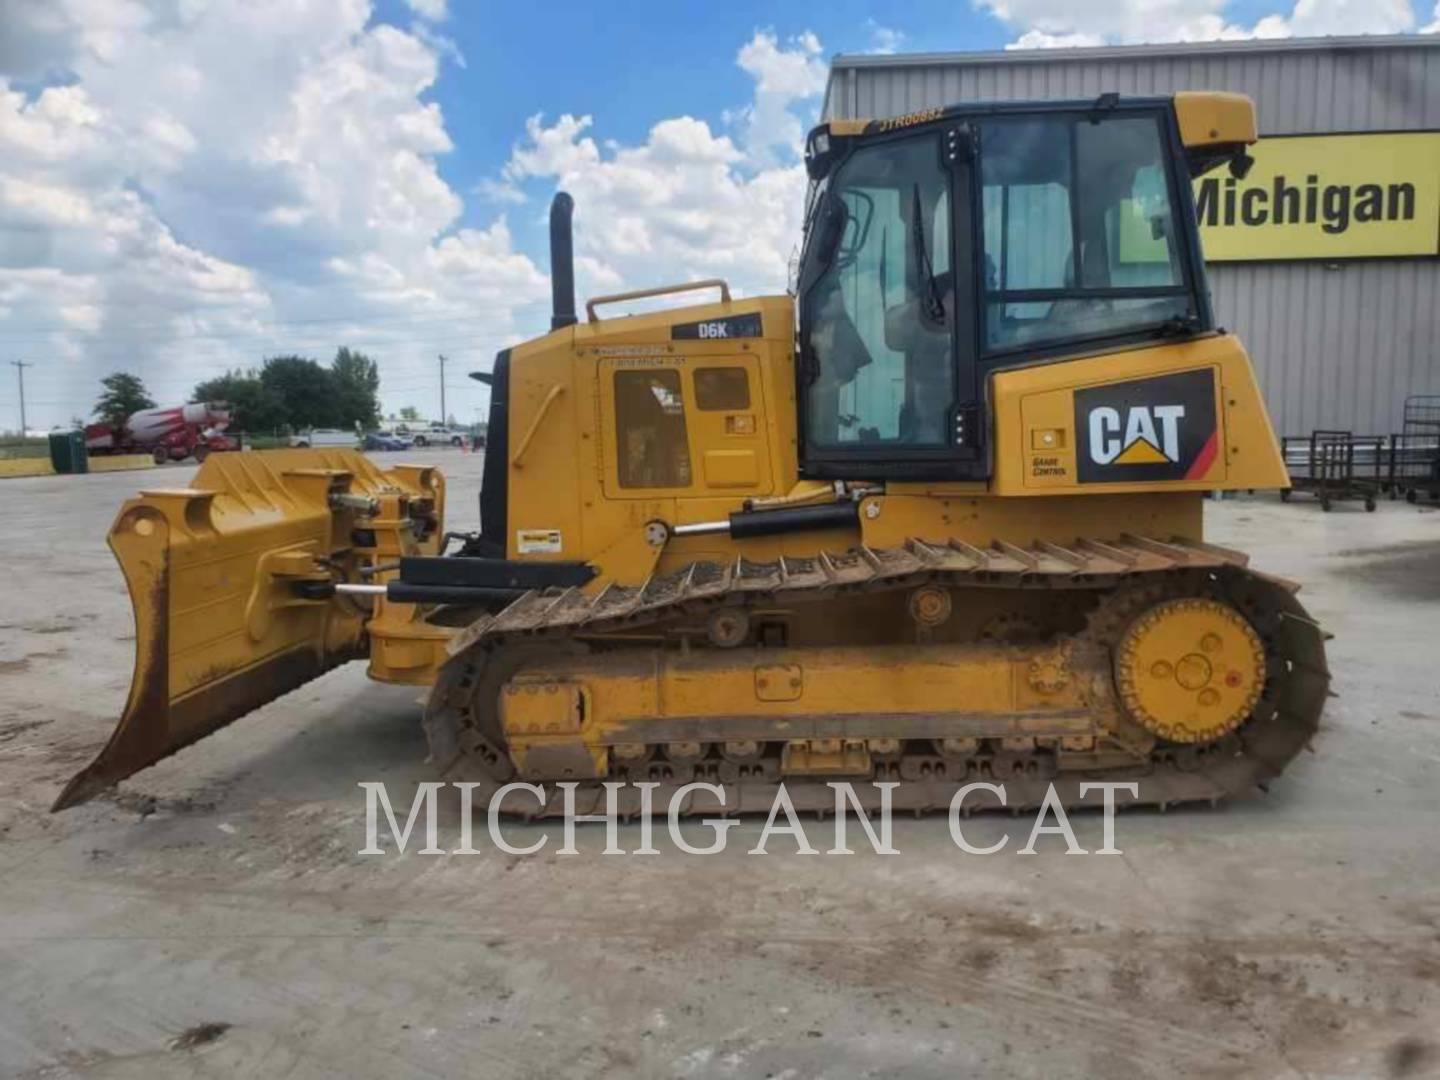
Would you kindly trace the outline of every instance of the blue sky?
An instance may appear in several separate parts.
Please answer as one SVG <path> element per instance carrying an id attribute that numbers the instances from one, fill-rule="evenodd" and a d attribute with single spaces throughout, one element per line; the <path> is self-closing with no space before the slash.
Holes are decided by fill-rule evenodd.
<path id="1" fill-rule="evenodd" d="M 809 30 L 824 44 L 824 59 L 839 53 L 872 51 L 884 29 L 900 33 L 904 51 L 998 49 L 1013 37 L 999 20 L 964 3 L 931 2 L 881 5 L 844 0 L 823 5 L 756 3 L 678 5 L 645 0 L 614 9 L 592 3 L 562 2 L 545 5 L 547 18 L 536 21 L 531 6 L 452 3 L 444 32 L 464 59 L 463 67 L 451 60 L 428 98 L 440 104 L 458 141 L 455 151 L 440 159 L 440 172 L 456 190 L 468 191 L 503 164 L 527 117 L 568 113 L 595 115 L 597 136 L 629 145 L 643 140 L 651 125 L 665 116 L 692 115 L 722 129 L 724 113 L 746 103 L 752 91 L 751 78 L 735 64 L 735 51 L 758 29 L 770 29 L 782 42 Z M 409 12 L 402 0 L 386 0 L 376 6 L 375 18 L 406 24 Z M 482 222 L 489 208 L 483 200 L 470 200 L 465 211 L 468 223 Z M 819 117 L 813 108 L 805 116 L 807 124 Z"/>
<path id="2" fill-rule="evenodd" d="M 747 100 L 751 81 L 735 64 L 735 51 L 760 27 L 785 40 L 809 29 L 825 45 L 825 55 L 871 50 L 877 24 L 903 31 L 906 51 L 999 48 L 1012 37 L 998 20 L 961 2 L 875 5 L 845 1 L 808 5 L 747 2 L 690 5 L 677 15 L 680 5 L 645 1 L 616 6 L 568 2 L 546 3 L 547 18 L 537 22 L 532 5 L 453 4 L 445 31 L 465 58 L 465 69 L 449 68 L 431 95 L 442 107 L 463 140 L 441 169 L 457 187 L 473 181 L 481 170 L 503 161 L 525 118 L 535 113 L 588 112 L 604 116 L 604 135 L 625 142 L 637 142 L 662 115 L 689 114 L 718 122 L 723 112 Z M 399 0 L 377 4 L 376 18 L 405 23 L 407 12 Z"/>
<path id="3" fill-rule="evenodd" d="M 1401 32 L 1429 29 L 1431 0 L 922 0 L 884 5 L 842 0 L 824 4 L 486 4 L 441 0 L 0 0 L 0 360 L 24 359 L 32 428 L 87 416 L 102 374 L 134 370 L 166 404 L 184 400 L 202 379 L 285 352 L 328 358 L 342 343 L 379 359 L 385 408 L 438 408 L 438 351 L 452 358 L 450 401 L 458 419 L 474 420 L 487 392 L 463 372 L 488 367 L 495 351 L 547 328 L 548 270 L 543 220 L 550 195 L 562 186 L 576 195 L 577 274 L 581 296 L 665 282 L 723 275 L 740 294 L 783 291 L 799 233 L 805 181 L 797 153 L 804 130 L 816 121 L 829 58 L 837 53 L 943 51 L 1291 35 Z M 11 379 L 0 377 L 0 431 L 18 426 L 18 403 Z"/>

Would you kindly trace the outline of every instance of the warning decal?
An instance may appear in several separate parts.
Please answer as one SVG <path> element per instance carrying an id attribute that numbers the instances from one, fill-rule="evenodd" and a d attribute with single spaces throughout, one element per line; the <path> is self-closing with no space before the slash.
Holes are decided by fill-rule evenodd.
<path id="1" fill-rule="evenodd" d="M 561 530 L 556 529 L 522 529 L 517 531 L 517 554 L 559 554 L 563 547 Z"/>

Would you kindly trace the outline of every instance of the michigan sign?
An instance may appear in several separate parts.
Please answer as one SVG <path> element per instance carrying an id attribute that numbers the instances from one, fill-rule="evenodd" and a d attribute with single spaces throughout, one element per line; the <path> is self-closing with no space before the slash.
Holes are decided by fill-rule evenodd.
<path id="1" fill-rule="evenodd" d="M 1215 170 L 1195 182 L 1195 199 L 1205 255 L 1208 262 L 1434 256 L 1440 253 L 1440 132 L 1404 132 L 1265 137 L 1250 150 L 1256 162 L 1244 180 L 1236 180 L 1224 169 Z"/>

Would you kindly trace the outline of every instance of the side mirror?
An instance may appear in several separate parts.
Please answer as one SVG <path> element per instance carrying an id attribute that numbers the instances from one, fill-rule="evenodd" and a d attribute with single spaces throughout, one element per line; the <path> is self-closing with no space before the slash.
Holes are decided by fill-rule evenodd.
<path id="1" fill-rule="evenodd" d="M 844 235 L 849 221 L 849 212 L 843 200 L 828 193 L 824 197 L 825 201 L 820 217 L 817 251 L 822 264 L 827 265 L 832 261 Z"/>
<path id="2" fill-rule="evenodd" d="M 846 192 L 843 198 L 835 198 L 839 237 L 831 248 L 822 250 L 827 266 L 833 259 L 842 270 L 853 264 L 866 243 L 870 226 L 874 218 L 874 200 L 862 191 L 851 189 Z"/>

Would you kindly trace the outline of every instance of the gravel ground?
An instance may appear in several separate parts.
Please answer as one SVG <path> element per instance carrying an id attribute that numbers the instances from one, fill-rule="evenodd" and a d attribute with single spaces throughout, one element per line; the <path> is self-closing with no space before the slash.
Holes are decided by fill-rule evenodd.
<path id="1" fill-rule="evenodd" d="M 765 858 L 747 854 L 764 822 L 743 821 L 720 856 L 686 857 L 660 838 L 658 857 L 603 857 L 604 828 L 581 828 L 578 855 L 510 856 L 479 842 L 480 855 L 364 857 L 364 780 L 385 780 L 401 802 L 428 776 L 414 690 L 369 684 L 359 664 L 336 671 L 125 783 L 114 795 L 57 816 L 46 811 L 61 784 L 100 747 L 121 707 L 130 678 L 134 635 L 126 595 L 102 536 L 121 500 L 137 487 L 184 484 L 190 469 L 4 481 L 0 542 L 13 569 L 0 604 L 0 1075 L 7 1076 L 850 1076 L 1425 1076 L 1440 1072 L 1440 768 L 1440 513 L 1385 502 L 1376 514 L 1258 496 L 1207 504 L 1211 539 L 1253 552 L 1258 568 L 1305 582 L 1304 601 L 1331 631 L 1335 690 L 1315 756 L 1306 756 L 1264 796 L 1215 810 L 1129 813 L 1117 821 L 1121 857 L 1067 857 L 1060 837 L 1042 837 L 1037 855 L 1020 856 L 1030 819 L 978 818 L 966 825 L 972 844 L 1011 839 L 1000 855 L 968 856 L 952 844 L 944 817 L 895 821 L 896 855 L 802 856 L 781 836 Z M 451 480 L 452 524 L 473 527 L 481 456 L 435 451 Z M 1087 814 L 1074 822 L 1084 847 L 1100 847 L 1101 819 Z M 441 844 L 458 847 L 457 817 L 445 813 Z M 830 847 L 830 824 L 806 823 L 816 847 Z M 559 829 L 552 826 L 511 829 L 516 844 Z M 638 827 L 621 828 L 621 847 L 638 847 Z"/>

